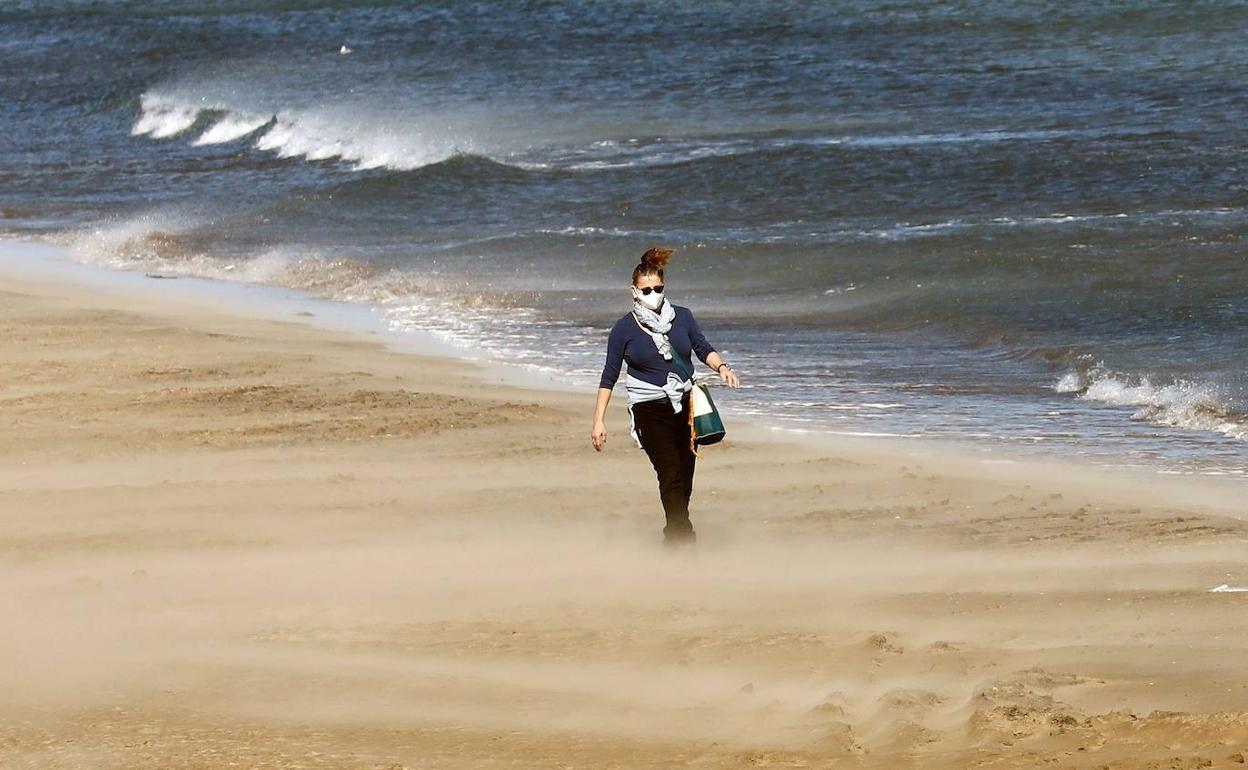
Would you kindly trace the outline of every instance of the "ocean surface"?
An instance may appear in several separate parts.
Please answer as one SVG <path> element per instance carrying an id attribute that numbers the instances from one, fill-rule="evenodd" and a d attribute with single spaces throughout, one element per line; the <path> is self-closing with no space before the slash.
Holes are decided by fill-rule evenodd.
<path id="1" fill-rule="evenodd" d="M 730 426 L 735 414 L 798 430 L 967 440 L 984 451 L 1008 448 L 1168 472 L 1248 476 L 1248 10 L 1244 2 L 748 2 L 103 2 L 36 0 L 0 3 L 0 232 L 68 243 L 78 259 L 122 268 L 275 284 L 374 307 L 397 329 L 427 330 L 469 350 L 545 368 L 586 392 L 586 425 L 609 324 L 627 310 L 629 273 L 643 249 L 662 243 L 677 250 L 666 280 L 672 300 L 690 307 L 748 387 L 718 396 Z"/>

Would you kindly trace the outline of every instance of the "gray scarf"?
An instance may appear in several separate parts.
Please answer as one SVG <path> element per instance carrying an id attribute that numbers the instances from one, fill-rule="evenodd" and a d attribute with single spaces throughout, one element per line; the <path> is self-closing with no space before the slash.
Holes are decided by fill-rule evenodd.
<path id="1" fill-rule="evenodd" d="M 665 297 L 658 313 L 651 310 L 635 299 L 632 312 L 637 321 L 648 334 L 652 337 L 659 352 L 665 360 L 672 360 L 672 348 L 668 336 L 675 318 L 675 308 Z"/>

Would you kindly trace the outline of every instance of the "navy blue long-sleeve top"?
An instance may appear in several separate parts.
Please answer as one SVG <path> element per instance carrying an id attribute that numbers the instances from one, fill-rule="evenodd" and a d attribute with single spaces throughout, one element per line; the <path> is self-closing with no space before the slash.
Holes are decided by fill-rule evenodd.
<path id="1" fill-rule="evenodd" d="M 661 387 L 665 384 L 669 373 L 674 373 L 683 378 L 691 374 L 681 370 L 674 355 L 672 361 L 665 360 L 659 352 L 653 338 L 639 325 L 630 312 L 615 322 L 608 339 L 606 358 L 600 381 L 600 387 L 610 389 L 614 387 L 626 361 L 628 373 L 641 380 Z M 691 312 L 685 307 L 673 305 L 676 314 L 667 338 L 686 362 L 691 362 L 691 351 L 705 363 L 709 355 L 716 351 L 705 337 Z"/>

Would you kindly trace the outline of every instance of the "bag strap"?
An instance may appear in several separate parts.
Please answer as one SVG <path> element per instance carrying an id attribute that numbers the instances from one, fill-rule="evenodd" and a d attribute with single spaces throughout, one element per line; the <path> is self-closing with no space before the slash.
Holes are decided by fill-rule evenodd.
<path id="1" fill-rule="evenodd" d="M 674 361 L 683 369 L 688 371 L 686 379 L 692 380 L 695 374 L 695 372 L 692 365 L 687 361 L 684 358 L 669 339 L 669 344 L 671 345 L 671 349 Z"/>
<path id="2" fill-rule="evenodd" d="M 679 365 L 681 369 L 687 371 L 686 379 L 692 380 L 695 375 L 695 371 L 692 365 L 688 362 L 685 359 L 676 348 L 669 336 L 668 341 L 673 356 L 673 360 Z M 633 317 L 635 322 L 644 333 L 650 336 L 651 332 L 640 322 L 635 313 L 630 312 L 629 316 Z"/>
<path id="3" fill-rule="evenodd" d="M 695 458 L 702 458 L 697 448 L 697 438 L 698 436 L 694 419 L 692 401 L 689 407 L 688 423 L 690 436 L 690 450 Z M 695 388 L 701 387 L 695 384 Z"/>

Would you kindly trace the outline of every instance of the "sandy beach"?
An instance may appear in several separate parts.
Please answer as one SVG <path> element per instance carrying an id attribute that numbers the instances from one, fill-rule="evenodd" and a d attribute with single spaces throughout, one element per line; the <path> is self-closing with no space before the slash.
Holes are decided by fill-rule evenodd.
<path id="1" fill-rule="evenodd" d="M 1248 740 L 1248 593 L 1209 593 L 1215 585 L 1248 583 L 1241 487 L 1210 479 L 1140 475 L 1027 461 L 919 443 L 792 441 L 729 421 L 730 441 L 708 450 L 698 469 L 693 515 L 701 537 L 696 553 L 665 552 L 652 470 L 630 440 L 620 398 L 611 407 L 607 451 L 596 455 L 587 441 L 593 396 L 503 385 L 489 366 L 390 351 L 376 339 L 313 327 L 314 318 L 264 319 L 214 303 L 53 280 L 0 259 L 0 661 L 0 767 L 37 769 L 834 767 L 855 768 L 1183 768 L 1243 766 Z"/>

